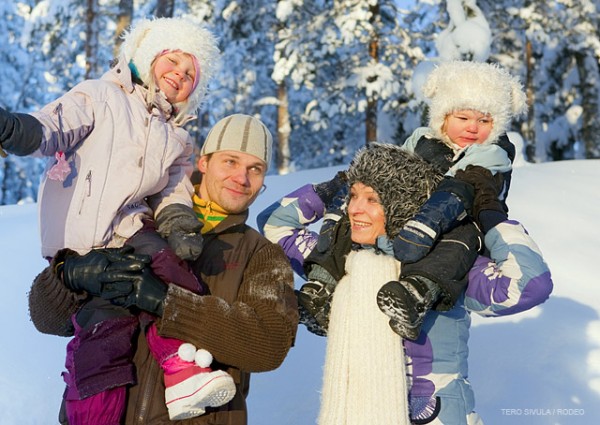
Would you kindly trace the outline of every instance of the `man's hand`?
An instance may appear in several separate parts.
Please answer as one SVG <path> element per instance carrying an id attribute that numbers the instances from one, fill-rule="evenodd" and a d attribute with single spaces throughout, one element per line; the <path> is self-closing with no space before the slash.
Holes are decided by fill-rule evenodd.
<path id="1" fill-rule="evenodd" d="M 67 257 L 62 265 L 58 268 L 58 272 L 62 271 L 62 278 L 65 286 L 74 291 L 84 291 L 94 296 L 100 296 L 102 289 L 102 283 L 99 276 L 106 271 L 122 271 L 133 272 L 142 270 L 151 261 L 151 257 L 146 255 L 133 254 L 133 247 L 127 246 L 120 248 L 95 249 L 82 256 L 77 256 Z"/>
<path id="2" fill-rule="evenodd" d="M 163 302 L 167 294 L 168 286 L 152 273 L 148 267 L 140 271 L 107 271 L 101 275 L 102 289 L 100 296 L 105 299 L 116 305 L 128 308 L 134 307 L 158 316 L 162 316 L 163 312 Z"/>
<path id="3" fill-rule="evenodd" d="M 181 204 L 174 204 L 166 206 L 156 217 L 157 232 L 168 241 L 169 245 L 180 259 L 187 260 L 195 260 L 201 253 L 203 245 L 203 238 L 201 234 L 203 223 L 199 221 L 195 213 L 191 208 Z"/>

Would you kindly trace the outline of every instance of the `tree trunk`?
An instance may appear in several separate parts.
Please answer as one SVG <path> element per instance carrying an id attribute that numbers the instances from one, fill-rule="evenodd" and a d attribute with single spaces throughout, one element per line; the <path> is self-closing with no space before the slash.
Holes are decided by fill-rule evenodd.
<path id="1" fill-rule="evenodd" d="M 525 144 L 523 153 L 528 161 L 531 161 L 535 155 L 535 111 L 534 107 L 535 103 L 535 91 L 533 85 L 533 75 L 534 71 L 533 54 L 533 49 L 531 41 L 527 39 L 525 46 L 525 55 L 526 61 L 525 65 L 526 73 L 525 89 L 526 91 L 527 103 L 529 106 L 527 119 L 523 126 L 523 133 L 525 137 Z"/>
<path id="2" fill-rule="evenodd" d="M 155 14 L 158 17 L 173 17 L 174 7 L 174 0 L 158 0 L 157 3 Z"/>
<path id="3" fill-rule="evenodd" d="M 290 151 L 289 140 L 291 131 L 291 127 L 289 113 L 288 96 L 286 84 L 283 80 L 278 86 L 278 103 L 277 112 L 278 116 L 277 129 L 277 136 L 278 140 L 277 147 L 277 167 L 279 175 L 287 174 L 289 171 L 290 159 Z"/>
<path id="4" fill-rule="evenodd" d="M 366 138 L 366 144 L 377 140 L 377 131 L 378 99 L 377 101 L 378 93 L 373 97 L 367 99 L 366 118 L 366 130 L 365 134 Z M 369 56 L 373 62 L 379 62 L 379 38 L 375 28 L 372 33 L 368 48 L 369 50 Z M 376 3 L 369 6 L 369 10 L 371 14 L 369 21 L 374 28 L 379 16 L 379 4 Z"/>
<path id="5" fill-rule="evenodd" d="M 131 24 L 132 17 L 133 13 L 133 0 L 119 0 L 118 13 L 116 25 L 115 38 L 113 53 L 114 57 L 118 57 L 119 51 L 123 40 L 121 38 L 125 30 L 128 29 Z"/>
<path id="6" fill-rule="evenodd" d="M 85 52 L 86 57 L 85 74 L 85 79 L 90 79 L 97 76 L 98 68 L 97 64 L 98 50 L 98 35 L 96 21 L 98 6 L 98 0 L 87 0 L 86 16 L 85 29 L 86 33 Z"/>
<path id="7" fill-rule="evenodd" d="M 582 109 L 583 107 L 581 137 L 583 141 L 585 149 L 585 158 L 600 158 L 600 121 L 597 114 L 599 106 L 598 101 L 599 94 L 598 89 L 600 82 L 598 78 L 599 73 L 597 61 L 592 55 L 583 53 L 576 53 L 575 55 L 580 83 L 580 87 L 582 99 Z"/>

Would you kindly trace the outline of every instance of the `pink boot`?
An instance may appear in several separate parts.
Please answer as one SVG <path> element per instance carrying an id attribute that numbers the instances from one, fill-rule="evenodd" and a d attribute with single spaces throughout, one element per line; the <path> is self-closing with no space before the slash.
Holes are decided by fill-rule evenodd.
<path id="1" fill-rule="evenodd" d="M 232 378 L 227 372 L 220 370 L 213 371 L 209 366 L 212 362 L 212 356 L 207 350 L 196 350 L 192 344 L 185 343 L 180 346 L 179 353 L 163 363 L 165 388 L 165 399 L 171 420 L 180 420 L 197 416 L 204 414 L 206 407 L 217 407 L 226 404 L 235 396 L 236 390 L 235 384 Z"/>

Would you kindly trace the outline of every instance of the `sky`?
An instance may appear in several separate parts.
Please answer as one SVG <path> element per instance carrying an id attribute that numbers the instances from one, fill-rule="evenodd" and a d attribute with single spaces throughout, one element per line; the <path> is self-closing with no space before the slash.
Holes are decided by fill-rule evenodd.
<path id="1" fill-rule="evenodd" d="M 577 160 L 536 164 L 529 164 L 517 157 L 509 197 L 510 217 L 521 221 L 539 245 L 551 269 L 555 287 L 549 300 L 531 311 L 507 318 L 482 318 L 474 316 L 471 330 L 469 378 L 475 389 L 477 410 L 487 424 L 572 425 L 595 423 L 600 415 L 600 287 L 595 261 L 600 261 L 598 245 L 600 238 L 600 197 L 596 186 L 600 178 L 600 160 Z M 40 255 L 36 204 L 0 206 L 0 268 L 4 304 L 2 317 L 4 340 L 0 354 L 0 425 L 42 425 L 55 424 L 64 386 L 61 376 L 67 339 L 38 333 L 29 320 L 27 294 L 33 279 L 46 265 Z M 310 334 L 301 326 L 295 345 L 281 367 L 274 371 L 253 375 L 249 400 L 249 425 L 308 425 L 316 423 L 318 411 L 326 339 Z M 301 171 L 283 176 L 267 176 L 267 189 L 251 208 L 250 224 L 255 225 L 256 214 L 283 195 L 306 183 L 317 183 L 331 178 L 340 167 Z M 298 277 L 296 287 L 302 283 Z"/>

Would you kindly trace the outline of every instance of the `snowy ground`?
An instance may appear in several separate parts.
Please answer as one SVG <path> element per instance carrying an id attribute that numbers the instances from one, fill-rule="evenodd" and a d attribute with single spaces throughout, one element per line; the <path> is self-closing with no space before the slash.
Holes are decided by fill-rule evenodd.
<path id="1" fill-rule="evenodd" d="M 476 391 L 477 409 L 487 424 L 572 425 L 596 423 L 600 415 L 600 286 L 595 261 L 600 261 L 600 226 L 594 221 L 600 217 L 600 197 L 596 187 L 600 177 L 600 159 L 516 166 L 509 198 L 510 215 L 524 223 L 541 248 L 552 271 L 555 285 L 554 292 L 549 301 L 532 311 L 512 318 L 496 319 L 475 318 L 470 345 L 470 378 Z M 4 366 L 0 371 L 0 425 L 40 425 L 55 424 L 63 388 L 61 376 L 66 339 L 39 334 L 29 320 L 26 294 L 34 277 L 45 265 L 39 254 L 36 205 L 0 207 L 0 275 L 5 293 L 2 317 L 4 340 L 0 361 Z M 254 375 L 249 399 L 250 425 L 309 425 L 315 423 L 318 410 L 325 340 L 308 333 L 301 328 L 295 346 L 282 366 L 276 371 Z M 336 169 L 319 169 L 268 178 L 266 191 L 252 208 L 254 214 L 284 194 L 305 183 L 323 181 L 334 175 Z"/>

